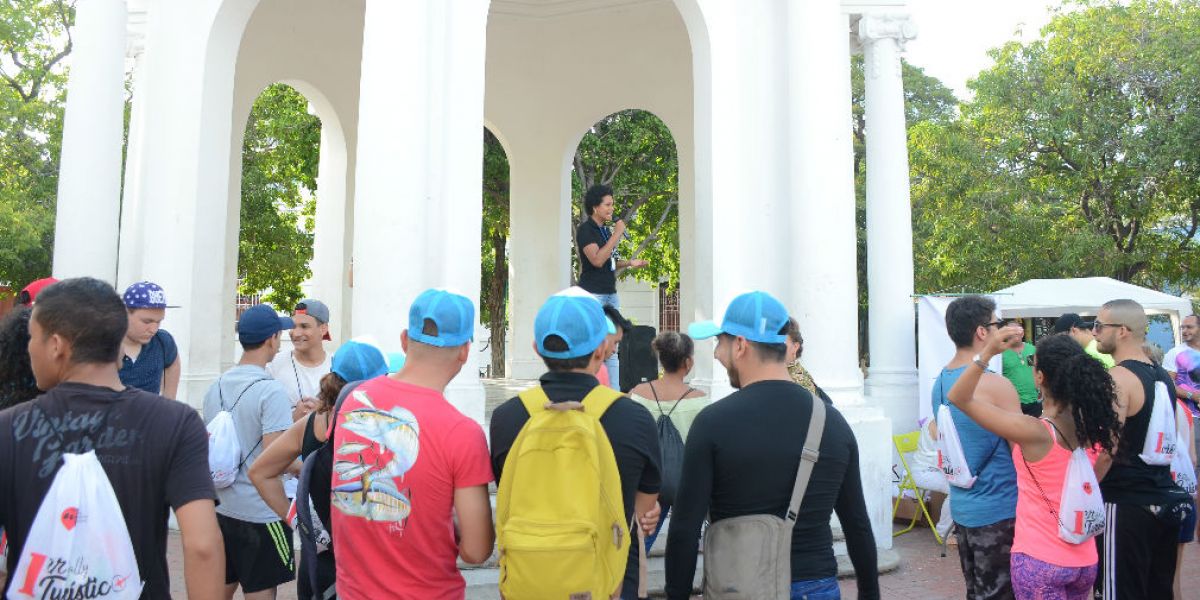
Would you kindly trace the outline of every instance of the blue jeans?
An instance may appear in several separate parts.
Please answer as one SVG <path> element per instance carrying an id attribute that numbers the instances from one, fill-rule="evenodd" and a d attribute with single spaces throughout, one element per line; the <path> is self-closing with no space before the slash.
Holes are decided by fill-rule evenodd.
<path id="1" fill-rule="evenodd" d="M 619 363 L 618 352 L 614 352 L 604 363 L 607 369 L 610 380 L 610 387 L 620 391 Z M 594 297 L 604 306 L 611 306 L 619 310 L 620 306 L 618 294 L 615 293 L 611 294 L 594 294 Z"/>
<path id="2" fill-rule="evenodd" d="M 791 600 L 840 600 L 840 590 L 836 576 L 816 580 L 794 581 L 791 585 Z"/>

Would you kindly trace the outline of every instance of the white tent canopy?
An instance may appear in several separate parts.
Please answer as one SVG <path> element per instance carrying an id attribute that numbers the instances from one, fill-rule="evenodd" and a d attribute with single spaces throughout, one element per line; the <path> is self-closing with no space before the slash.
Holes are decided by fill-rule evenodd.
<path id="1" fill-rule="evenodd" d="M 1148 314 L 1165 314 L 1170 318 L 1172 335 L 1176 344 L 1180 343 L 1179 326 L 1183 317 L 1193 313 L 1190 300 L 1106 277 L 1067 279 L 1034 279 L 994 292 L 1001 315 L 1007 318 L 1057 317 L 1064 313 L 1077 313 L 1081 315 L 1095 316 L 1103 304 L 1113 299 L 1131 299 L 1142 305 Z"/>
<path id="2" fill-rule="evenodd" d="M 1071 312 L 1083 315 L 1095 315 L 1104 303 L 1116 299 L 1131 299 L 1142 305 L 1148 314 L 1167 314 L 1179 319 L 1193 313 L 1190 300 L 1105 277 L 1091 277 L 1070 279 L 1034 279 L 994 292 L 1002 315 L 1007 318 L 1055 317 Z"/>

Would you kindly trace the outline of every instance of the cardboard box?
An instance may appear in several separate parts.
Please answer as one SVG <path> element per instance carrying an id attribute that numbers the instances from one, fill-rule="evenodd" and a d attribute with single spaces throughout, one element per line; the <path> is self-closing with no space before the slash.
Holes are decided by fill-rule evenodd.
<path id="1" fill-rule="evenodd" d="M 918 504 L 913 498 L 905 497 L 900 502 L 895 512 L 894 521 L 896 523 L 907 525 L 915 514 L 918 515 L 917 524 L 923 524 L 925 519 Z M 929 492 L 929 498 L 925 504 L 935 525 L 938 521 L 940 517 L 940 511 L 946 497 L 945 494 L 938 492 Z M 891 502 L 895 503 L 894 496 Z"/>

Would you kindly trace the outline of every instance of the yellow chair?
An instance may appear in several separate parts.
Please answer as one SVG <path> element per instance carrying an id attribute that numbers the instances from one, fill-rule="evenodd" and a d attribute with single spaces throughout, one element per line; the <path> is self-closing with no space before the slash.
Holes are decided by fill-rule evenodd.
<path id="1" fill-rule="evenodd" d="M 905 468 L 899 487 L 899 491 L 893 507 L 893 520 L 905 490 L 911 490 L 938 543 L 942 545 L 942 539 L 937 530 L 923 499 L 925 490 L 917 486 L 911 472 L 905 457 L 908 454 L 917 451 L 919 438 L 921 434 L 920 430 L 893 436 L 893 442 L 897 451 L 901 465 Z M 907 528 L 894 532 L 894 537 L 911 531 L 920 515 L 915 512 Z"/>

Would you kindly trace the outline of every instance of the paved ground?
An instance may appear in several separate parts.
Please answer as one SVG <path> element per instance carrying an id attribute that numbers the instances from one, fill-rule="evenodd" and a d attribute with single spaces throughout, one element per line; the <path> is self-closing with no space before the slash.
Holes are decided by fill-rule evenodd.
<path id="1" fill-rule="evenodd" d="M 895 549 L 901 556 L 901 566 L 895 571 L 881 576 L 882 598 L 889 600 L 952 600 L 964 598 L 965 590 L 956 553 L 953 547 L 945 558 L 940 557 L 940 548 L 934 541 L 931 532 L 918 530 L 895 538 Z M 1200 546 L 1191 543 L 1187 549 L 1184 562 L 1184 580 L 1185 598 L 1192 600 L 1200 599 Z M 169 563 L 171 568 L 173 596 L 185 598 L 180 541 L 177 533 L 172 532 L 169 544 Z M 841 580 L 842 597 L 850 600 L 857 597 L 857 589 L 853 579 Z M 296 596 L 294 586 L 287 586 L 278 596 L 280 600 L 294 600 Z"/>

